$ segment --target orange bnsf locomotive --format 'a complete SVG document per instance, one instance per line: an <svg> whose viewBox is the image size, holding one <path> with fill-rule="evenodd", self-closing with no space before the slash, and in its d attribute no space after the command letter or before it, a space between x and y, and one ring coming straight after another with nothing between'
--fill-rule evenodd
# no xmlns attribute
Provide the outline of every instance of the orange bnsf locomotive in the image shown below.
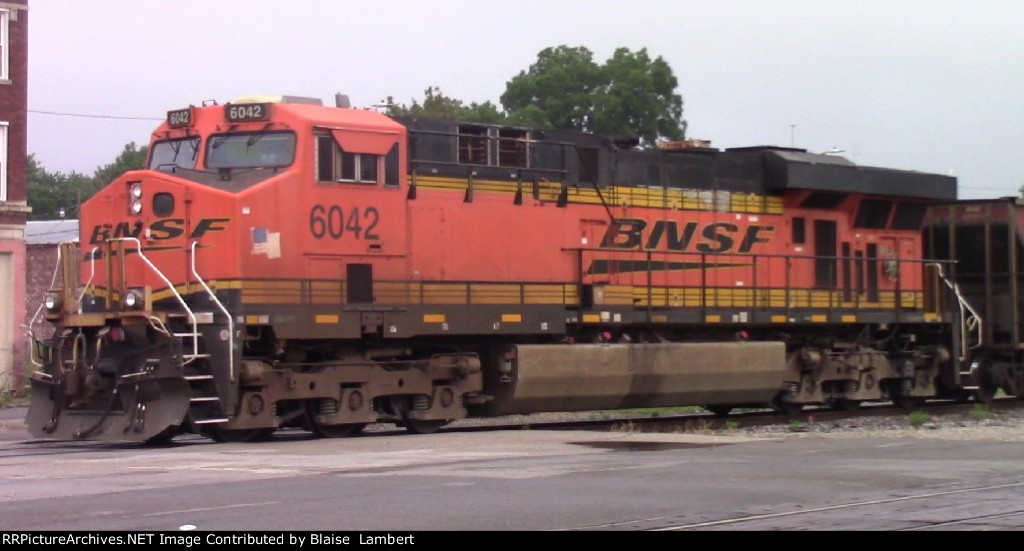
<svg viewBox="0 0 1024 551"><path fill-rule="evenodd" d="M959 232L946 222L926 223L931 206L956 202L956 181L950 177L853 165L842 158L790 148L761 147L721 150L686 142L646 151L625 140L577 133L403 118L296 98L251 98L172 111L152 136L146 168L124 174L81 206L79 241L62 245L61 276L40 311L56 328L51 338L34 342L30 431L42 438L161 441L187 430L225 442L264 437L280 427L301 427L321 436L350 436L370 423L389 422L425 434L459 418L537 412L698 405L723 415L735 407L771 405L786 412L814 403L849 408L873 399L915 404L925 399L1014 388L1014 351L978 359L986 337L983 318L955 282L956 240L933 238Z"/></svg>

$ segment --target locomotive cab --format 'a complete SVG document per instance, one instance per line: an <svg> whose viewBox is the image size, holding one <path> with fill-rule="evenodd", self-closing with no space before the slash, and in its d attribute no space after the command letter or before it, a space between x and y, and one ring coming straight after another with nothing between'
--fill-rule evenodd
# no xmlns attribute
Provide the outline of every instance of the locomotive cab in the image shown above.
<svg viewBox="0 0 1024 551"><path fill-rule="evenodd" d="M210 430L225 438L254 435L249 425L237 430L228 423L240 406L243 386L267 377L266 365L243 360L247 353L297 365L294 376L308 369L300 365L325 351L287 345L290 340L321 336L359 338L365 331L382 331L372 315L354 322L338 308L308 316L274 310L295 287L251 275L272 275L279 281L303 281L301 295L338 294L339 287L315 283L347 273L346 304L370 303L374 277L396 277L407 245L403 204L404 127L375 112L323 108L300 98L248 98L224 106L207 105L168 112L167 120L154 133L146 169L124 174L82 205L82 243L62 245L64 285L54 290L45 316L57 326L52 340L35 345L34 362L43 368L32 379L35 394L28 424L39 437L159 440L181 429ZM269 397L257 394L248 397L249 424L276 426L282 416L309 427L309 401L321 412L315 383L306 383L306 394L257 407ZM358 404L363 375L342 383L351 387L349 403ZM337 411L339 398L322 397L324 412ZM355 421L377 420L360 406ZM428 379L424 391L430 397L435 390Z"/></svg>

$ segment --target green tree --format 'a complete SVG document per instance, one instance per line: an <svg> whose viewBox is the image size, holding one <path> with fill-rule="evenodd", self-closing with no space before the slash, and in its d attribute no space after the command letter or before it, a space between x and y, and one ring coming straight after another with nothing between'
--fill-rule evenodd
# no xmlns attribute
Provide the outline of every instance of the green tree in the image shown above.
<svg viewBox="0 0 1024 551"><path fill-rule="evenodd" d="M683 119L683 101L680 95L673 93L679 84L670 67L660 56L652 61L645 48L634 53L625 48L618 48L603 67L604 83L596 99L593 130L599 133L635 135L640 138L643 145L652 146L660 139L679 140L685 137L686 123Z"/></svg>
<svg viewBox="0 0 1024 551"><path fill-rule="evenodd" d="M101 189L125 172L140 169L144 167L146 162L148 151L148 146L144 145L140 147L134 141L125 145L121 153L117 156L113 162L97 168L94 174L93 178L95 182L95 191Z"/></svg>
<svg viewBox="0 0 1024 551"><path fill-rule="evenodd" d="M504 116L495 105L488 101L481 104L474 102L467 105L461 100L444 95L440 88L436 86L430 86L425 90L422 104L413 99L411 105L397 104L392 103L392 98L388 97L388 114L394 116L405 116L431 119L452 120L487 123L498 123L504 121Z"/></svg>
<svg viewBox="0 0 1024 551"><path fill-rule="evenodd" d="M683 117L683 99L675 92L678 82L667 62L661 56L652 59L645 48L635 52L620 47L602 66L594 62L592 52L584 47L570 47L563 45L539 51L537 60L528 70L522 71L507 83L501 102L510 119L534 122L546 120L551 127L558 129L617 134L628 134L640 138L642 144L649 147L664 139L676 140L685 138L686 123Z"/></svg>
<svg viewBox="0 0 1024 551"><path fill-rule="evenodd" d="M30 220L43 220L60 218L60 210L65 209L65 217L77 217L77 205L93 193L91 178L77 172L67 174L59 172L49 173L33 156L29 154L27 170L27 184L28 204L33 209L29 216Z"/></svg>
<svg viewBox="0 0 1024 551"><path fill-rule="evenodd" d="M33 220L59 219L62 208L66 218L78 217L77 207L126 171L142 168L145 164L148 146L139 146L131 141L111 163L98 167L91 177L77 172L66 173L59 172L49 173L31 154L28 158L27 183L28 202L33 210L29 217Z"/></svg>
<svg viewBox="0 0 1024 551"><path fill-rule="evenodd" d="M528 105L519 109L509 115L505 120L511 125L535 128L555 128L548 119L546 114L541 108L536 105Z"/></svg>
<svg viewBox="0 0 1024 551"><path fill-rule="evenodd" d="M603 81L602 68L593 61L593 53L585 47L571 47L563 46L544 48L538 55L536 62L507 82L505 92L501 95L500 100L505 110L512 115L526 119L536 119L536 114L525 116L518 112L527 109L538 109L544 114L544 118L553 128L565 130L591 131L596 96Z"/></svg>

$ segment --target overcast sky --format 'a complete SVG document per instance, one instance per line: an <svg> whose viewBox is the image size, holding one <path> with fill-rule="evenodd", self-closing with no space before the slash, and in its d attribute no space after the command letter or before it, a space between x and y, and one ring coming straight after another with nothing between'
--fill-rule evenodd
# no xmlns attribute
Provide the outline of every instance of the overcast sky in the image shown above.
<svg viewBox="0 0 1024 551"><path fill-rule="evenodd" d="M638 0L366 1L358 0L29 0L29 149L47 170L88 172L113 160L127 142L148 143L150 133L169 110L214 99L221 103L253 93L316 96L330 104L336 92L348 93L355 107L368 107L388 96L408 104L432 84L459 100L497 103L508 79L530 65L544 47L561 45L586 46L601 63L618 47L643 49L668 61L678 80L690 137L711 140L713 146L791 145L817 152L838 148L859 164L957 175L963 198L1015 196L1024 179L1024 3L1019 0L769 0ZM140 120L53 115L46 112L154 119Z"/></svg>

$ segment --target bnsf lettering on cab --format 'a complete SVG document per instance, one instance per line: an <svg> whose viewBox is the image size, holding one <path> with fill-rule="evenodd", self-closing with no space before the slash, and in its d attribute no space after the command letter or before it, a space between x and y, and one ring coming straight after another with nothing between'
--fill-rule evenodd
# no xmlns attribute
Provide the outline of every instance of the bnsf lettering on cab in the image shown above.
<svg viewBox="0 0 1024 551"><path fill-rule="evenodd" d="M701 228L699 222L687 222L680 228L678 222L661 220L653 222L650 229L646 220L625 218L615 220L610 226L601 242L601 248L632 249L640 247L649 250L692 251L714 254L733 252L738 237L742 236L735 252L742 254L749 253L756 244L769 242L769 234L774 230L774 226L752 224L745 227L726 222L717 222L706 224Z"/></svg>
<svg viewBox="0 0 1024 551"><path fill-rule="evenodd" d="M183 218L166 218L154 221L146 228L142 221L137 221L133 223L123 222L116 224L96 224L90 233L89 243L95 245L108 239L131 238L139 238L143 235L147 240L156 241L170 240L184 235L186 231L186 224ZM189 235L189 239L198 239L210 232L224 231L231 218L207 218L199 220Z"/></svg>

